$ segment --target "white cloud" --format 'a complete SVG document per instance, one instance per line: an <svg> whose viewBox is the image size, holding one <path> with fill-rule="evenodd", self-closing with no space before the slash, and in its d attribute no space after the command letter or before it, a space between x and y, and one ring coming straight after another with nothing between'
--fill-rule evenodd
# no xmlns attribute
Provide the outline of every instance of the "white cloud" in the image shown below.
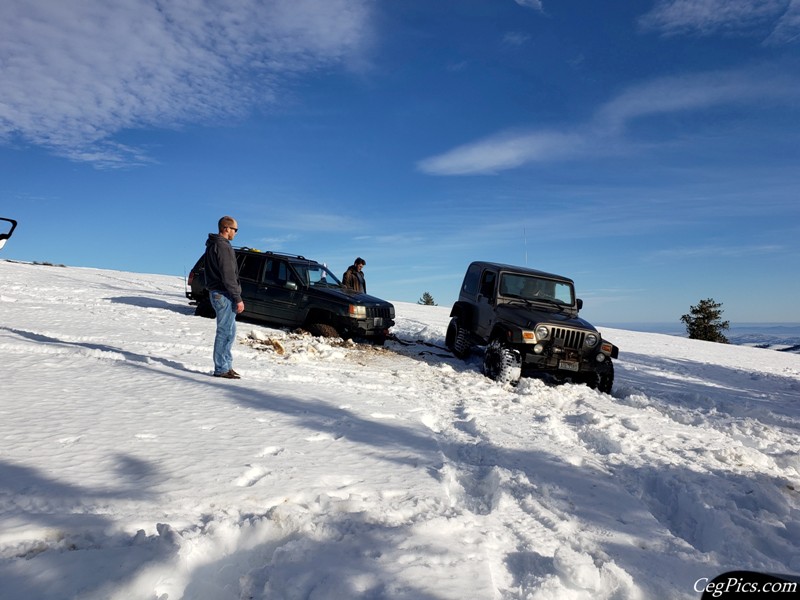
<svg viewBox="0 0 800 600"><path fill-rule="evenodd" d="M541 11L543 11L543 6L541 0L514 0L517 4L524 7L531 8Z"/></svg>
<svg viewBox="0 0 800 600"><path fill-rule="evenodd" d="M101 0L62 2L55 0L3 0L0 8L0 141L16 140L44 146L64 156L101 165L141 162L140 150L113 143L112 136L122 130L143 127L169 127L245 114L255 105L274 100L285 75L359 59L359 50L367 41L367 0L175 0L164 3L151 0L111 3Z"/></svg>
<svg viewBox="0 0 800 600"><path fill-rule="evenodd" d="M646 116L707 108L722 105L748 104L770 100L776 101L789 100L800 98L800 80L765 70L752 68L735 70L711 72L661 78L628 88L598 110L594 121L598 129L616 131L622 129L631 120Z"/></svg>
<svg viewBox="0 0 800 600"><path fill-rule="evenodd" d="M800 0L792 0L789 6L770 35L764 42L769 45L779 45L800 42Z"/></svg>
<svg viewBox="0 0 800 600"><path fill-rule="evenodd" d="M586 142L580 135L554 132L534 132L519 134L503 134L458 147L443 154L423 160L418 165L421 171L431 174L442 175L487 174L509 169L528 163L569 157L580 151Z"/></svg>
<svg viewBox="0 0 800 600"><path fill-rule="evenodd" d="M703 258L741 258L756 255L764 255L780 253L786 250L783 246L773 245L739 246L716 246L712 245L695 247L682 247L667 249L655 252L651 254L651 258L659 260L668 259L671 261L678 260L693 260Z"/></svg>
<svg viewBox="0 0 800 600"><path fill-rule="evenodd" d="M639 20L639 25L645 30L659 31L665 35L679 35L692 34L705 35L720 34L759 35L766 36L775 27L790 28L792 19L785 21L784 15L796 10L797 0L660 0L653 9ZM796 27L800 24L795 23L794 34L798 31ZM788 40L784 33L780 38Z"/></svg>
<svg viewBox="0 0 800 600"><path fill-rule="evenodd" d="M590 122L562 132L552 131L497 135L457 147L440 155L424 159L418 163L418 168L425 173L439 175L489 174L521 166L525 164L567 159L600 150L607 154L623 136L627 125L635 119L683 111L697 110L726 105L760 104L764 107L766 102L796 102L800 97L800 79L765 70L752 68L661 78L630 87L599 108Z"/></svg>

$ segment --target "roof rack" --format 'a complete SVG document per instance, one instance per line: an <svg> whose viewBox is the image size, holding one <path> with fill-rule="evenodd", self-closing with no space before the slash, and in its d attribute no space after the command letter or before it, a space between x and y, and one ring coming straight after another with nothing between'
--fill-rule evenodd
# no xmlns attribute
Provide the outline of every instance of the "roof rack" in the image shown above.
<svg viewBox="0 0 800 600"><path fill-rule="evenodd" d="M268 255L278 256L290 258L294 258L302 260L310 260L303 256L289 253L285 253L272 251L262 251L258 249L249 247L237 247L236 249L243 251L248 251Z"/></svg>

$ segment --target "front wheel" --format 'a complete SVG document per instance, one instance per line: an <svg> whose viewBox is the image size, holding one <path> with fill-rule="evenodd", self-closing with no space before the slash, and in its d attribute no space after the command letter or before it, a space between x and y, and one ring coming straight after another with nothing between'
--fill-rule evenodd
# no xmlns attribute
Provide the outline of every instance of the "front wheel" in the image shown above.
<svg viewBox="0 0 800 600"><path fill-rule="evenodd" d="M610 394L613 386L614 378L614 369L613 364L609 358L603 363L601 364L596 372L587 374L586 378L586 382L589 387L597 390L603 393Z"/></svg>
<svg viewBox="0 0 800 600"><path fill-rule="evenodd" d="M323 323L311 323L306 326L307 331L313 335L313 336L331 338L342 337L336 329L336 328L331 325Z"/></svg>
<svg viewBox="0 0 800 600"><path fill-rule="evenodd" d="M499 383L515 385L518 383L521 376L521 357L519 352L505 344L497 338L486 347L483 365L484 374L491 379Z"/></svg>

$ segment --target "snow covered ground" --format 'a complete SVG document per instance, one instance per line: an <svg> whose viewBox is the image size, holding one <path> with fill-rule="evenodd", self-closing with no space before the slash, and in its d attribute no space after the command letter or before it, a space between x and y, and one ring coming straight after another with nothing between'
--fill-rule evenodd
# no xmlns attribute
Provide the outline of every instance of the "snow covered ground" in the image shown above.
<svg viewBox="0 0 800 600"><path fill-rule="evenodd" d="M609 329L602 332L622 349L612 396L571 384L553 388L537 380L524 380L517 388L501 387L481 375L479 358L457 361L442 348L448 316L447 308L397 303L396 337L383 348L342 344L241 322L234 366L244 377L235 382L210 377L213 321L192 316L180 277L0 262L0 343L4 372L0 390L0 598L5 599L421 599L644 599L699 598L694 582L733 569L800 573L800 354L700 342L672 336Z"/></svg>

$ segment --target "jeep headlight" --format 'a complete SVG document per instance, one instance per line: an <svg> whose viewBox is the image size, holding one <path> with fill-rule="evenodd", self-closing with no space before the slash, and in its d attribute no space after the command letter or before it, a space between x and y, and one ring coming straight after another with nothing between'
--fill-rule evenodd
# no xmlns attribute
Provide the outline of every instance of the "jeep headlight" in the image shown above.
<svg viewBox="0 0 800 600"><path fill-rule="evenodd" d="M595 334L591 334L591 333L587 335L586 334L585 340L584 342L586 346L590 348L595 346L598 342L598 336Z"/></svg>
<svg viewBox="0 0 800 600"><path fill-rule="evenodd" d="M540 325L535 328L536 339L540 341L549 338L549 330L547 326L543 325Z"/></svg>
<svg viewBox="0 0 800 600"><path fill-rule="evenodd" d="M354 305L350 304L349 307L349 313L351 317L358 319L366 319L366 307L362 306Z"/></svg>

